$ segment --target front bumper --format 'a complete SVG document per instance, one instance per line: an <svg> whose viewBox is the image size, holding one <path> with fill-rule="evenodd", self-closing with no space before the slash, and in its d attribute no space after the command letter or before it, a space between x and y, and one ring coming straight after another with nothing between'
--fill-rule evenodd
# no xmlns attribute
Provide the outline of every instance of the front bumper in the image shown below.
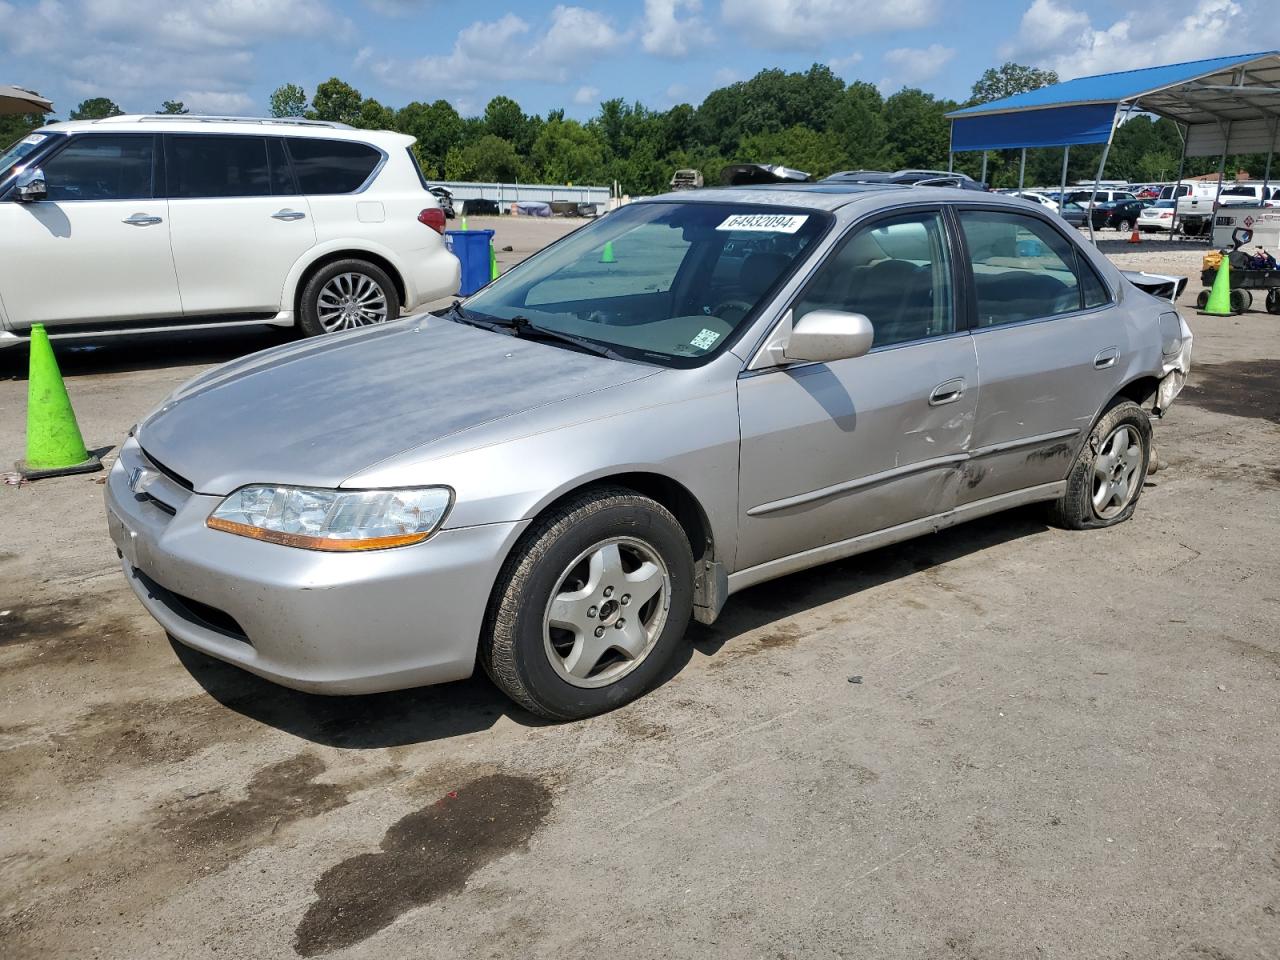
<svg viewBox="0 0 1280 960"><path fill-rule="evenodd" d="M478 639L493 582L526 521L442 530L426 542L410 547L356 554L326 554L257 541L208 529L204 522L222 498L195 494L159 471L132 438L124 446L108 478L105 494L109 525L127 581L148 611L172 636L184 644L287 687L324 694L363 694L463 679L473 673ZM142 494L131 489L130 476L140 469Z"/></svg>

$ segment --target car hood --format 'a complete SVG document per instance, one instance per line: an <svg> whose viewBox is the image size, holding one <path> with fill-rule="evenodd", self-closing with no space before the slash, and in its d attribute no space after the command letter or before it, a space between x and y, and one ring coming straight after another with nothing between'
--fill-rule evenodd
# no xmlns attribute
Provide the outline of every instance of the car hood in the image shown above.
<svg viewBox="0 0 1280 960"><path fill-rule="evenodd" d="M248 483L275 483L333 487L384 459L519 413L654 375L658 369L477 329L432 316L276 348L213 369L184 386L137 427L137 441L155 462L190 482L197 492L222 495Z"/></svg>

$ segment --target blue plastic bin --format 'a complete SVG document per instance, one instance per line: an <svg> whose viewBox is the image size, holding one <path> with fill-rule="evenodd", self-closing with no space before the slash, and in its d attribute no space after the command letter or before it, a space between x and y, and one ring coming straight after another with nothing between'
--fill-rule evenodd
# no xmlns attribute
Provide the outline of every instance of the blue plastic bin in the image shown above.
<svg viewBox="0 0 1280 960"><path fill-rule="evenodd" d="M461 296L468 296L487 284L490 280L490 248L494 234L494 230L484 229L476 230L449 230L445 232L446 247L459 259L461 266L461 280L459 292Z"/></svg>

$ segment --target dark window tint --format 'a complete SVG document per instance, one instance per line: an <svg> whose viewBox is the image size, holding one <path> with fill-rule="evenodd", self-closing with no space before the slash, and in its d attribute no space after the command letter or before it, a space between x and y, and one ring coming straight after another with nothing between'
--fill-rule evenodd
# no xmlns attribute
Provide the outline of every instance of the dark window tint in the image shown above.
<svg viewBox="0 0 1280 960"><path fill-rule="evenodd" d="M297 193L297 189L294 183L293 175L282 137L269 137L267 141L272 189L272 193L276 195L288 195Z"/></svg>
<svg viewBox="0 0 1280 960"><path fill-rule="evenodd" d="M93 135L77 137L54 157L43 164L49 200L129 200L150 198L152 194L154 138L148 134L120 135Z"/></svg>
<svg viewBox="0 0 1280 960"><path fill-rule="evenodd" d="M302 194L315 195L351 193L362 186L381 160L381 154L367 145L353 142L305 138L289 138L289 150L292 156L299 190Z"/></svg>
<svg viewBox="0 0 1280 960"><path fill-rule="evenodd" d="M166 138L168 196L177 199L192 198L266 196L271 194L271 180L265 139L260 137L171 135Z"/></svg>
<svg viewBox="0 0 1280 960"><path fill-rule="evenodd" d="M1090 308L1102 306L1110 302L1111 298L1110 294L1095 270L1082 253L1077 252L1077 271L1081 284L1084 308Z"/></svg>
<svg viewBox="0 0 1280 960"><path fill-rule="evenodd" d="M818 308L865 314L874 328L874 347L950 334L955 328L951 288L951 268L947 251L946 234L940 214L933 212L898 217L855 232L825 261L794 308L795 320Z"/></svg>
<svg viewBox="0 0 1280 960"><path fill-rule="evenodd" d="M960 216L972 265L977 309L977 327L985 327L1048 317L1081 309L1082 301L1079 281L1075 272L1076 254L1070 243L1050 225L1034 217L986 211L961 211Z"/></svg>

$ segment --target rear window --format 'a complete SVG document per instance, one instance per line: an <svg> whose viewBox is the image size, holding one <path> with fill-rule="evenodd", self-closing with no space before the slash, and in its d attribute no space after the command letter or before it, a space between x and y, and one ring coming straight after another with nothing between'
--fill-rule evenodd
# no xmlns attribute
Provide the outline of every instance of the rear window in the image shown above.
<svg viewBox="0 0 1280 960"><path fill-rule="evenodd" d="M291 137L288 142L299 190L302 194L315 195L351 193L361 189L382 160L382 153L366 144L344 141Z"/></svg>

